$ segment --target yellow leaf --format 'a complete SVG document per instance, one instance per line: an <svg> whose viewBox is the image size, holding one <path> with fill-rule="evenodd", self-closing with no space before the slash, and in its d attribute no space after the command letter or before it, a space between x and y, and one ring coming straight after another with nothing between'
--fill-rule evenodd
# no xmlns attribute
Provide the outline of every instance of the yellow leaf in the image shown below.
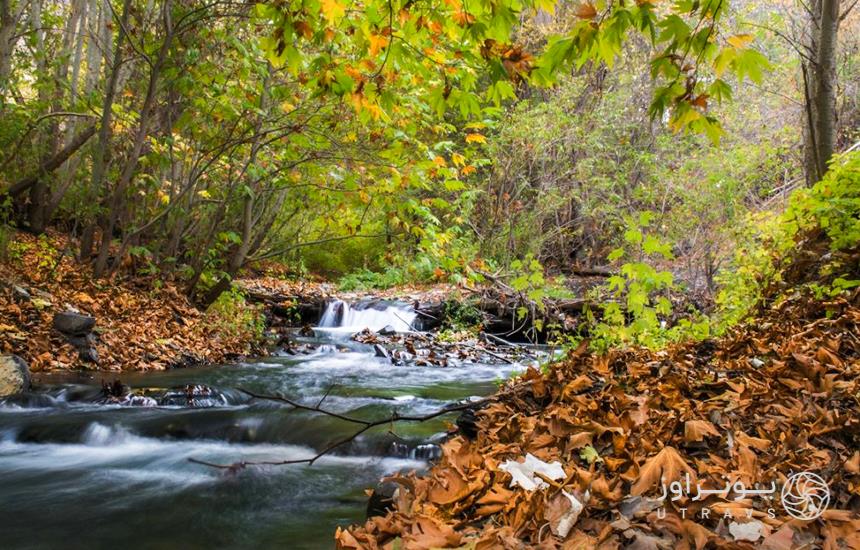
<svg viewBox="0 0 860 550"><path fill-rule="evenodd" d="M481 134L475 133L471 133L466 135L465 139L466 143L486 143L486 137Z"/></svg>
<svg viewBox="0 0 860 550"><path fill-rule="evenodd" d="M753 40L753 36L750 34L738 34L728 38L727 40L730 45L736 48L740 49L744 48L750 44Z"/></svg>
<svg viewBox="0 0 860 550"><path fill-rule="evenodd" d="M464 166L465 164L465 160L464 156L457 153L452 153L451 159L455 166Z"/></svg>
<svg viewBox="0 0 860 550"><path fill-rule="evenodd" d="M345 5L335 0L321 0L321 10L326 19L331 23L341 18L345 15Z"/></svg>
<svg viewBox="0 0 860 550"><path fill-rule="evenodd" d="M389 41L388 37L377 34L369 36L369 52L371 56L375 56L387 46Z"/></svg>
<svg viewBox="0 0 860 550"><path fill-rule="evenodd" d="M675 132L679 132L686 127L692 122L703 117L697 110L691 108L684 111L679 115L676 116L670 123L670 125Z"/></svg>

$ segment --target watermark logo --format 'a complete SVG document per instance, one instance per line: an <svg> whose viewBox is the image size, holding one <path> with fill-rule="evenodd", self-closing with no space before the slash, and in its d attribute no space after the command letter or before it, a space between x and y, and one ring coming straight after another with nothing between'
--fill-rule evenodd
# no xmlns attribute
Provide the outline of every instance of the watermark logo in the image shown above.
<svg viewBox="0 0 860 550"><path fill-rule="evenodd" d="M682 478L667 485L664 478L662 485L662 495L657 498L657 502L678 501L682 503L702 501L713 495L725 500L746 501L752 498L762 498L768 503L774 503L779 494L784 511L793 518L806 521L817 519L824 513L830 503L831 495L827 482L817 474L805 471L790 475L779 492L775 481L770 482L769 487L758 484L748 489L741 480L734 483L726 482L725 487L707 488L696 482L694 486L689 472ZM711 518L712 511L709 506L697 507L697 517L704 519ZM722 517L727 519L735 517L732 507L723 507ZM778 516L774 507L766 507L766 513L772 520ZM665 505L657 508L658 520L666 517ZM677 511L686 519L688 508L676 506ZM752 519L753 507L744 507L748 519Z"/></svg>
<svg viewBox="0 0 860 550"><path fill-rule="evenodd" d="M790 476L782 489L781 498L784 509L792 517L802 520L813 520L821 516L829 504L830 496L829 485L819 476L810 472L799 472Z"/></svg>

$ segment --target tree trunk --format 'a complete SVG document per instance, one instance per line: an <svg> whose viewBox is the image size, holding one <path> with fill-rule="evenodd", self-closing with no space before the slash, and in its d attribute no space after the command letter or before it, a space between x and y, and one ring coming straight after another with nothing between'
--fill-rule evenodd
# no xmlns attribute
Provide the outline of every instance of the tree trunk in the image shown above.
<svg viewBox="0 0 860 550"><path fill-rule="evenodd" d="M5 94L7 90L7 86L11 72L11 67L12 55L19 39L16 35L16 28L27 2L19 0L16 7L12 0L0 0L0 106L5 103Z"/></svg>
<svg viewBox="0 0 860 550"><path fill-rule="evenodd" d="M102 107L101 123L98 136L98 142L93 149L93 162L91 186L94 193L98 193L103 187L107 170L108 158L111 141L112 110L120 71L122 66L122 49L126 34L119 29L115 42L113 55L111 61L110 72L105 89ZM131 0L124 0L122 14L120 20L120 28L126 27L128 22ZM102 234L102 239L110 239L111 235ZM81 250L81 257L85 256L86 251Z"/></svg>
<svg viewBox="0 0 860 550"><path fill-rule="evenodd" d="M165 36L156 58L151 67L147 91L140 113L138 125L133 145L114 190L103 231L99 254L94 267L94 275L99 278L105 274L110 250L110 242L118 221L120 209L124 200L125 193L134 175L149 132L149 124L152 118L158 83L162 70L166 64L174 35L172 19L172 0L166 0L162 8ZM124 30L120 29L120 35Z"/></svg>
<svg viewBox="0 0 860 550"><path fill-rule="evenodd" d="M805 99L804 128L804 166L807 185L812 185L823 177L827 170L829 162L834 152L837 128L836 107L837 78L836 71L836 50L839 20L840 0L812 0L808 6L809 23L808 44L804 45L810 59L802 60Z"/></svg>
<svg viewBox="0 0 860 550"><path fill-rule="evenodd" d="M816 118L816 135L818 151L818 176L819 180L826 172L829 162L833 154L836 135L836 51L840 0L821 0L821 16L819 46L817 64L817 75L815 104Z"/></svg>

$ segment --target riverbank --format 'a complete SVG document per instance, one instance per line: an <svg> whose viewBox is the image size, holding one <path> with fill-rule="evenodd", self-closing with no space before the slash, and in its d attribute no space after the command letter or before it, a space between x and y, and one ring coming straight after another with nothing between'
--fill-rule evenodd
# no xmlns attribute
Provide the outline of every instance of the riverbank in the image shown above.
<svg viewBox="0 0 860 550"><path fill-rule="evenodd" d="M425 325L440 326L447 301L459 302L479 291L448 284L407 285L368 292L339 292L335 284L313 280L290 280L257 272L235 282L243 297L231 296L204 312L197 308L174 281L143 275L126 276L127 269L107 281L93 278L90 266L75 259L67 236L50 232L39 237L19 231L11 242L6 259L0 262L0 354L15 354L25 360L32 372L59 370L145 371L235 361L248 355L265 355L274 347L289 347L289 330L314 324L322 317L327 304L338 298L346 302L391 301L420 305L419 314ZM83 333L64 333L57 328L56 317L70 313L80 322L95 323ZM509 323L515 319L508 311Z"/></svg>
<svg viewBox="0 0 860 550"><path fill-rule="evenodd" d="M0 354L17 354L27 361L32 372L60 369L137 370L162 370L170 367L230 361L245 355L265 353L259 327L240 322L225 308L202 312L195 307L173 282L153 277L117 278L107 281L94 280L89 266L76 261L72 255L66 237L50 233L39 238L19 231L9 248L8 257L0 266ZM87 353L83 355L74 340L54 328L56 314L70 311L95 319L95 326L88 334ZM262 315L261 307L243 305L246 321Z"/></svg>
<svg viewBox="0 0 860 550"><path fill-rule="evenodd" d="M424 469L458 419L461 407L495 391L498 383L525 367L493 359L451 357L445 366L424 364L417 341L415 358L395 361L377 354L374 345L351 338L368 326L382 327L416 315L406 303L380 310L360 309L332 324L290 334L295 353L286 350L227 364L147 372L124 372L116 377L90 372L59 371L35 374L32 391L0 401L0 509L13 511L3 525L4 548L170 547L175 548L285 548L305 550L332 548L332 529L362 521L368 504L365 488L374 486L383 475ZM343 419L385 419L394 414L404 417L434 416L422 422L388 422L369 429ZM300 409L278 399L255 398L252 394L286 397L309 408L319 408L332 414ZM205 464L256 464L227 470ZM119 392L102 385L118 378L123 382ZM326 451L310 468L304 463Z"/></svg>
<svg viewBox="0 0 860 550"><path fill-rule="evenodd" d="M498 400L479 412L476 437L456 436L443 446L442 458L427 474L391 477L398 487L388 512L335 535L340 549L467 547L474 548L763 548L785 550L807 547L860 548L860 370L860 292L849 300L826 303L798 297L763 315L754 323L736 328L722 339L675 346L664 351L626 350L599 356L581 347L543 374L533 370L502 391ZM828 487L794 483L788 478L802 471L821 476Z"/></svg>

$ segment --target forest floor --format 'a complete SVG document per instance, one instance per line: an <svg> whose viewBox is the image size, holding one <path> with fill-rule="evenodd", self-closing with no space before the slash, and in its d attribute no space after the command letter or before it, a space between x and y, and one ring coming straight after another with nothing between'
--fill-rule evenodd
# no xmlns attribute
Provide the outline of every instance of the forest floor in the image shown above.
<svg viewBox="0 0 860 550"><path fill-rule="evenodd" d="M51 232L39 237L19 231L13 240L7 258L0 262L0 354L15 354L27 361L32 372L60 369L137 370L160 370L171 367L224 362L248 355L264 355L268 349L259 331L247 330L217 311L203 312L192 303L176 283L153 276L117 277L101 281L93 277L90 268L76 260L67 236ZM347 300L357 300L365 297L439 303L458 291L454 284L404 285L396 288L363 292L339 292L335 284L316 280L288 280L281 277L256 274L238 281L238 286L248 293L271 297L267 304L291 308L299 300L312 301L315 308L335 297ZM77 347L53 326L54 315L68 310L97 319L90 338L95 357L84 358ZM249 304L250 311L263 317L265 306Z"/></svg>
<svg viewBox="0 0 860 550"><path fill-rule="evenodd" d="M364 525L336 531L340 549L408 548L414 550L437 548L649 549L764 548L771 550L860 548L860 300L857 291L850 299L827 303L797 296L719 339L679 345L658 352L641 349L611 351L608 355L592 354L584 345L543 373L532 370L502 389L478 414L477 433L455 436L443 446L443 458L424 475L399 475L388 479L398 486L386 515L369 518ZM829 481L829 490L804 478L786 478L807 471Z"/></svg>
<svg viewBox="0 0 860 550"><path fill-rule="evenodd" d="M237 329L216 314L205 313L196 308L174 283L150 278L99 280L93 278L89 268L75 260L65 237L54 234L38 237L19 232L12 243L7 260L0 264L0 352L19 355L28 362L32 372L56 369L83 368L117 371L122 370L158 370L170 367L226 361L247 354L264 352L250 332ZM62 334L52 327L55 313L74 311L96 318L96 323L91 338L99 361L82 360L77 348Z"/></svg>

